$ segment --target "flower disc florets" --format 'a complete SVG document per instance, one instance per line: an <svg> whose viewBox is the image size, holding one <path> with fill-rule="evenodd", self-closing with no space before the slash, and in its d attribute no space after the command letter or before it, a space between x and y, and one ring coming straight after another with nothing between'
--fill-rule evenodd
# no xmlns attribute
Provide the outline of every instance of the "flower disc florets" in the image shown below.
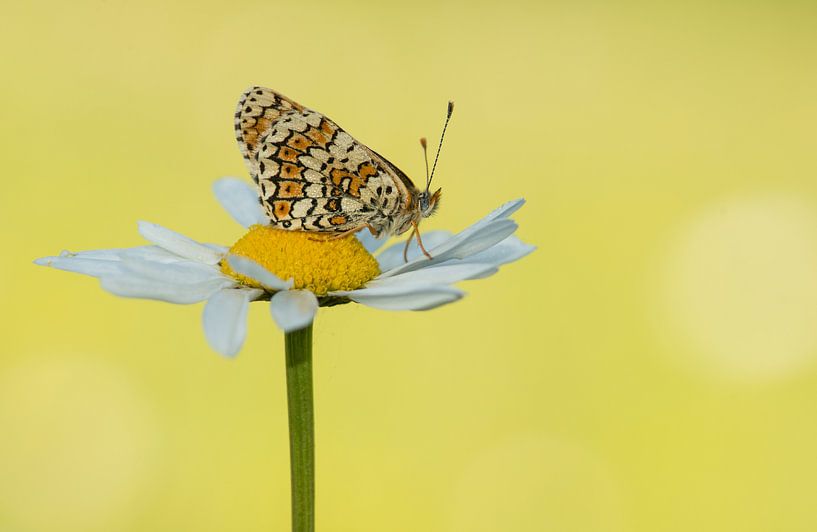
<svg viewBox="0 0 817 532"><path fill-rule="evenodd" d="M331 291L358 289L380 273L378 263L353 234L339 239L329 235L275 229L269 226L253 225L246 234L230 248L229 253L253 260L283 280L293 279L295 289L306 289L322 297ZM222 272L241 281L244 285L261 288L257 281L234 272L226 260L221 262Z"/></svg>

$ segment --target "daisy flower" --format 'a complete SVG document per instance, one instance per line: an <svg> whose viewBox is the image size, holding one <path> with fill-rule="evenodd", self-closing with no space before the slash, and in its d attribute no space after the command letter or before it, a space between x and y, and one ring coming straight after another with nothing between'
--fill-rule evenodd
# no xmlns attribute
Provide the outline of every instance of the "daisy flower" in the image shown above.
<svg viewBox="0 0 817 532"><path fill-rule="evenodd" d="M354 302L384 310L427 310L461 299L465 293L452 285L463 280L484 278L495 273L500 265L520 259L535 249L512 235L518 226L510 217L525 201L520 199L506 203L461 232L430 231L423 234L424 243L433 258L427 259L413 240L409 246L407 263L403 257L404 243L398 243L373 256L383 243L364 230L355 237L335 239L309 233L271 229L258 201L257 192L248 184L236 178L221 178L213 186L216 197L231 216L249 231L230 248L198 242L156 224L139 222L139 233L153 245L128 248L67 252L35 260L36 264L97 277L105 290L119 296L152 299L181 304L205 302L203 325L206 338L213 349L226 356L236 355L245 340L248 305L251 301L268 300L273 320L286 333L311 325L319 307Z"/></svg>
<svg viewBox="0 0 817 532"><path fill-rule="evenodd" d="M446 231L427 231L422 237L433 258L426 257L412 239L404 259L404 243L392 245L376 256L372 255L384 243L364 231L340 238L313 233L272 229L259 203L256 191L240 179L224 178L215 183L213 191L228 213L248 230L232 247L201 243L156 224L139 221L139 232L151 245L129 248L94 250L41 258L34 263L99 278L103 288L116 295L188 304L206 301L202 318L205 334L211 347L226 356L235 356L245 340L249 302L268 300L273 319L285 333L286 372L289 422L293 532L314 532L315 514L314 406L312 379L312 324L319 307L354 302L385 310L426 310L459 300L465 293L453 286L457 282L491 276L503 264L518 260L535 249L513 236L518 225L509 217L525 203L522 199L508 202L456 235Z"/></svg>

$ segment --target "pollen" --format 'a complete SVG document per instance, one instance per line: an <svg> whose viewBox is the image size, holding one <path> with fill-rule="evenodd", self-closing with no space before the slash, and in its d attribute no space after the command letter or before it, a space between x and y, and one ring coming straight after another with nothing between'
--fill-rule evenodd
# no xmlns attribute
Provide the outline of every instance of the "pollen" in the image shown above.
<svg viewBox="0 0 817 532"><path fill-rule="evenodd" d="M252 259L283 280L293 279L295 289L307 289L319 296L325 296L329 291L358 289L381 272L377 262L353 234L339 239L325 234L275 229L269 226L253 225L248 232L231 247L229 253ZM258 282L233 271L225 259L221 264L222 272L237 279L244 285L261 288Z"/></svg>

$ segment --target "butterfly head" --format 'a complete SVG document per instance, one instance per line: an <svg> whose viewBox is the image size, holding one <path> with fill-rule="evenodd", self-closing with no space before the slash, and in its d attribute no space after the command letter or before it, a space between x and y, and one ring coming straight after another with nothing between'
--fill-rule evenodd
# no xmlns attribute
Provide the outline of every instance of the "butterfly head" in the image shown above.
<svg viewBox="0 0 817 532"><path fill-rule="evenodd" d="M439 206L439 201L441 194L441 188L436 190L433 194L430 194L428 190L421 192L418 197L418 209L422 218L428 218L434 214Z"/></svg>

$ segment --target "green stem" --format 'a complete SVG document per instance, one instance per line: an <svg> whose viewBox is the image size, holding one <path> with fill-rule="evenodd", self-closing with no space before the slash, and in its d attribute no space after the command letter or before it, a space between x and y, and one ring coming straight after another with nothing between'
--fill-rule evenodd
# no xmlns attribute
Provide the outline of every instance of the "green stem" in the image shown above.
<svg viewBox="0 0 817 532"><path fill-rule="evenodd" d="M314 532L314 502L315 498L314 475L314 425L312 371L312 323L305 328L285 334L287 392L288 398L291 473L292 532Z"/></svg>

